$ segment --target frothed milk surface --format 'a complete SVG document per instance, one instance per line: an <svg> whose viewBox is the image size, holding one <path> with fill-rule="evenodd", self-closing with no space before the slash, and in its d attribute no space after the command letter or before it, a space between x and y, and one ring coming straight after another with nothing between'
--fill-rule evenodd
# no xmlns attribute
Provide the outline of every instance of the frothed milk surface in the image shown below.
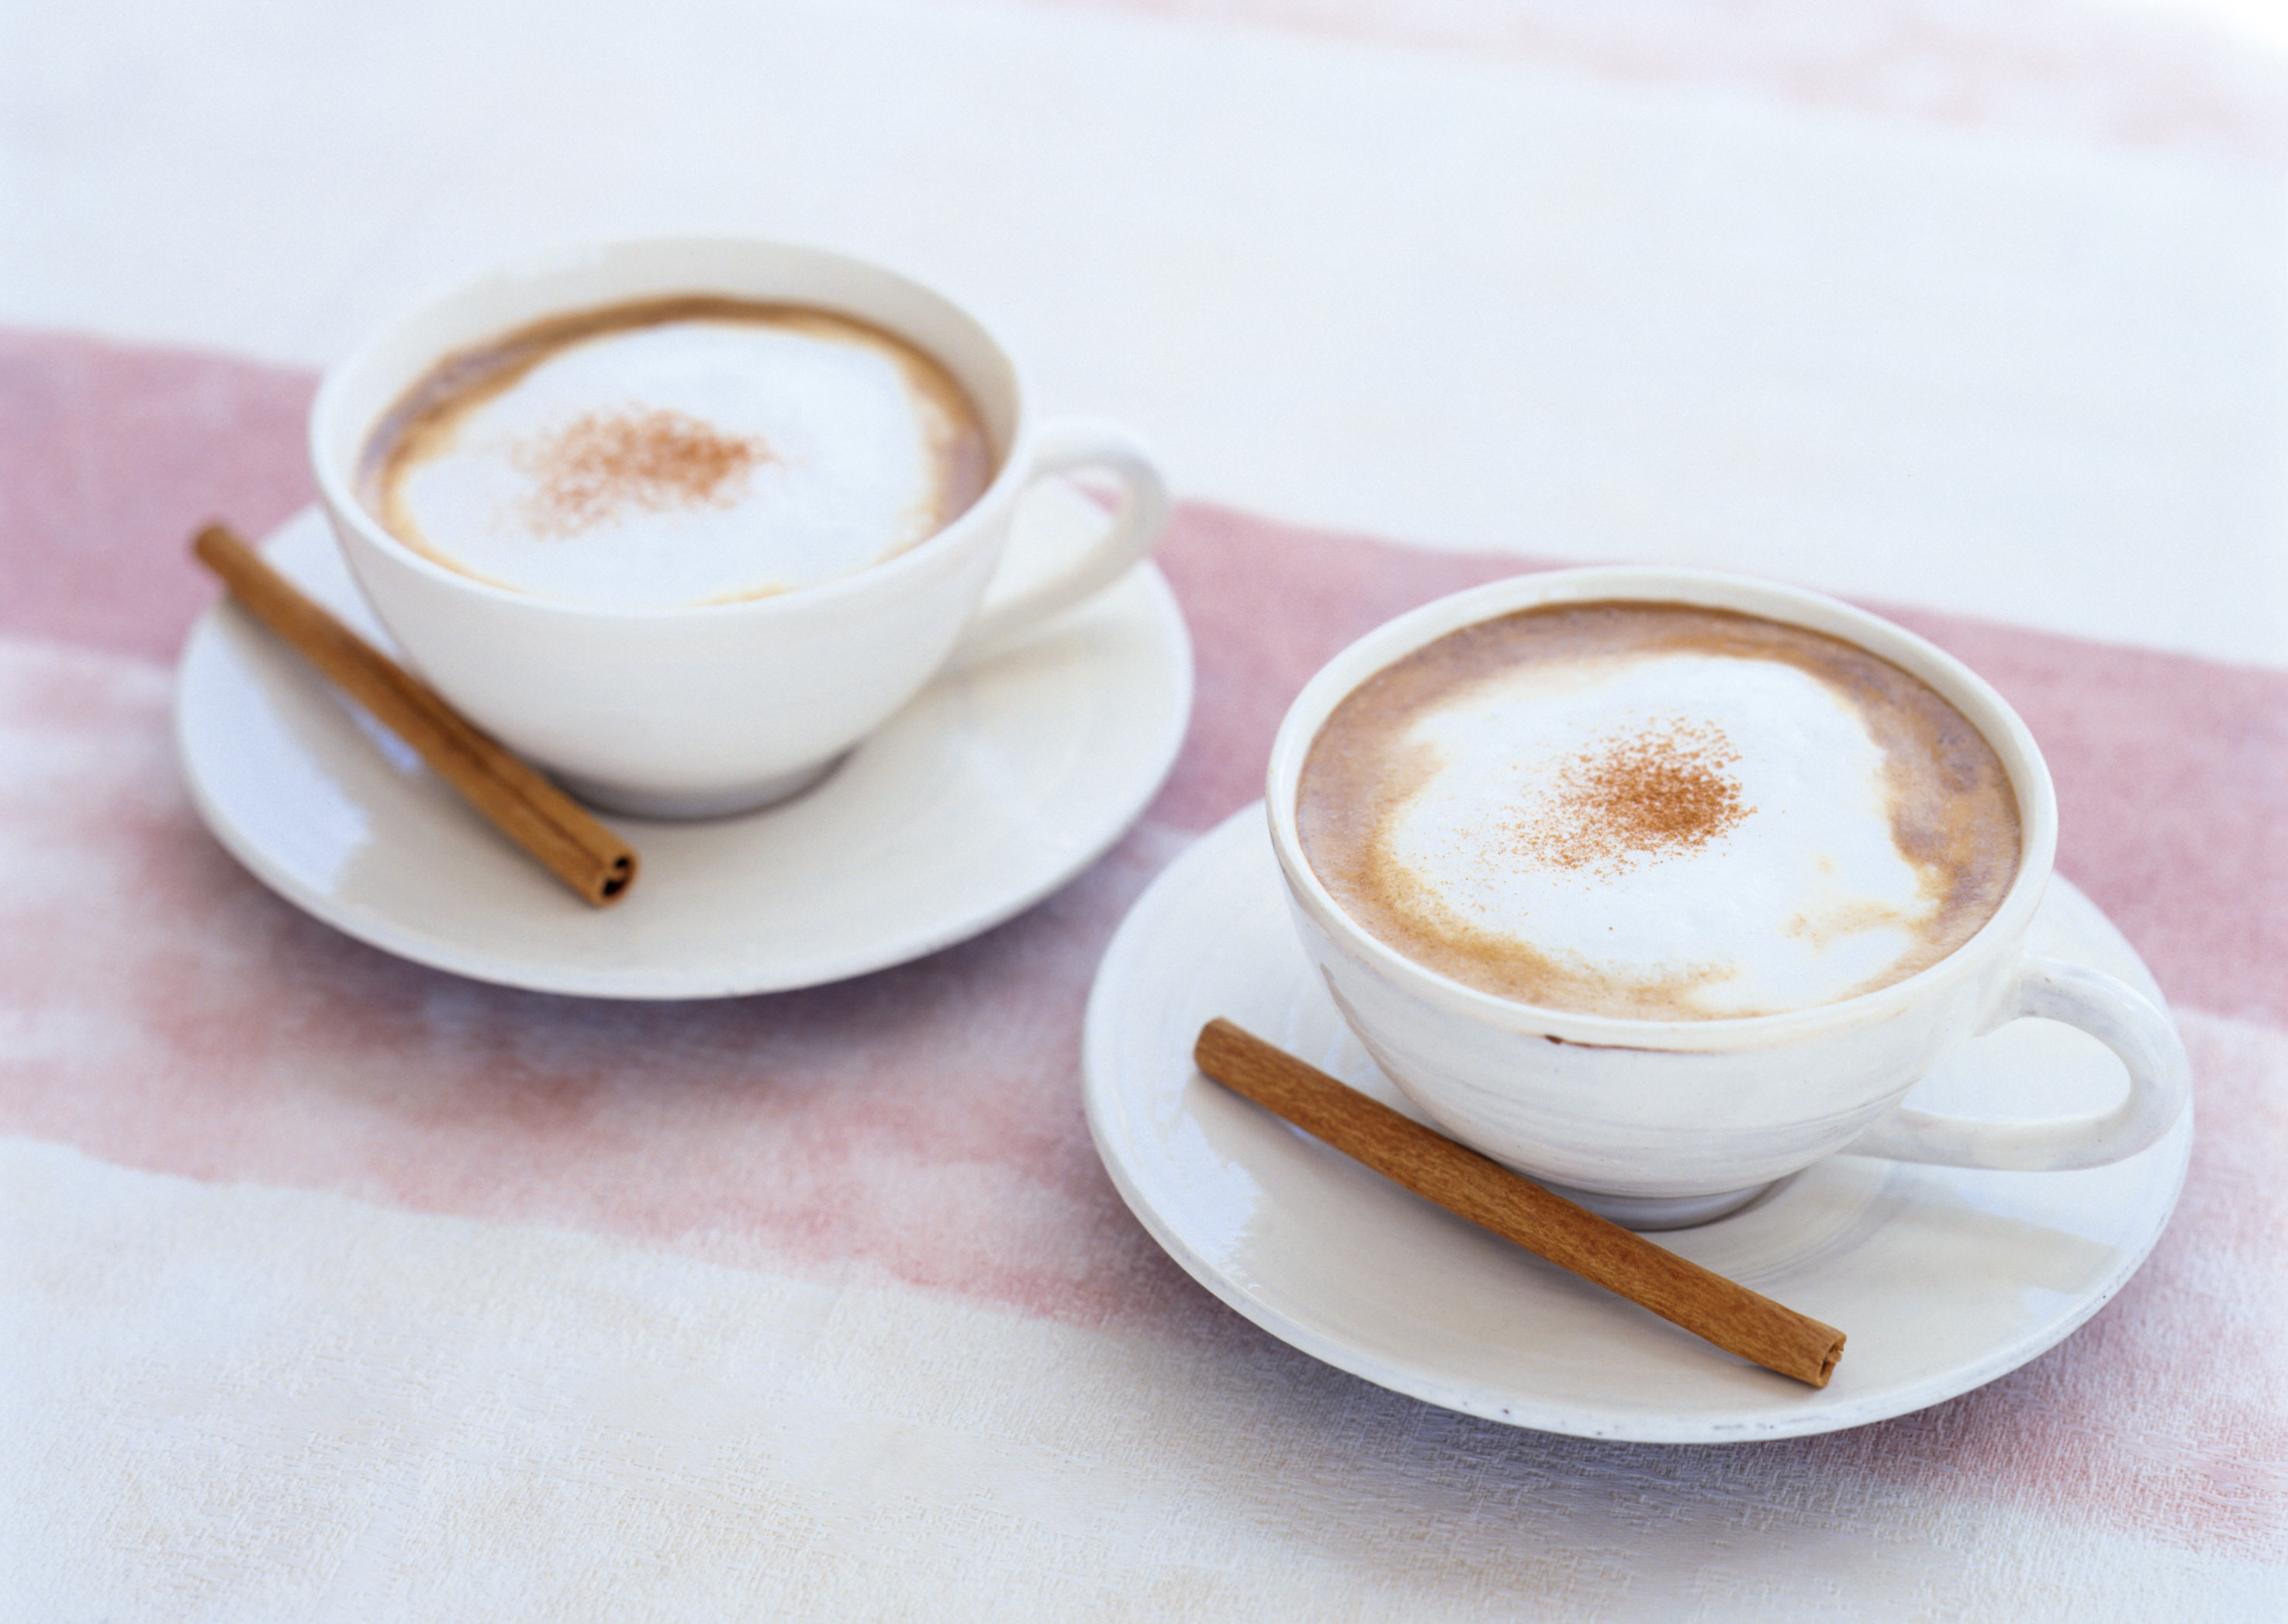
<svg viewBox="0 0 2288 1624"><path fill-rule="evenodd" d="M865 567L926 539L970 505L992 477L991 453L979 415L958 384L935 360L886 332L823 311L697 297L612 307L538 324L447 360L408 393L372 437L363 468L363 496L393 535L436 561L490 583L572 604L640 609L732 601L813 585Z"/></svg>
<svg viewBox="0 0 2288 1624"><path fill-rule="evenodd" d="M1307 860L1347 913L1389 947L1466 985L1537 1005L1581 1013L1658 1019L1736 1018L1819 1006L1905 978L1966 942L1997 908L2016 873L2021 842L2015 796L2001 761L1973 725L1930 687L1889 662L1833 638L1755 617L1672 604L1607 603L1532 609L1453 632L1386 669L1347 697L1318 733L1301 774L1297 818Z"/></svg>

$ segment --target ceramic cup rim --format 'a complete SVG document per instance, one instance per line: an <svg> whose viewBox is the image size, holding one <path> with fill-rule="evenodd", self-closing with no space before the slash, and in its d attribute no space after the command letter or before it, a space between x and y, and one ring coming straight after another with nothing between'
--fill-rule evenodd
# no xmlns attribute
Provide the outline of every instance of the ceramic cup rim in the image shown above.
<svg viewBox="0 0 2288 1624"><path fill-rule="evenodd" d="M624 236L534 251L504 261L388 317L326 368L307 416L307 454L323 505L369 544L432 584L523 613L573 621L625 623L777 619L860 594L897 590L908 576L927 571L937 555L957 546L1011 500L1029 479L1035 426L1026 375L1012 351L978 316L926 282L873 259L814 243L740 233ZM846 574L762 597L729 601L645 606L572 603L498 585L444 566L400 540L373 515L358 495L355 464L380 419L349 408L370 372L406 344L406 335L446 323L453 313L521 287L529 297L522 314L486 328L494 337L555 314L615 303L689 294L768 298L770 295L720 285L722 279L660 273L606 299L537 297L612 261L703 260L742 254L800 261L896 292L930 309L979 345L997 372L994 400L978 400L989 420L1005 400L1007 427L992 480L962 514L913 546ZM841 307L804 297L814 308L835 308L895 333L947 367L975 398L981 380L960 370L933 345L855 301ZM483 340L481 334L430 353L384 393L393 400L449 354Z"/></svg>
<svg viewBox="0 0 2288 1624"><path fill-rule="evenodd" d="M2023 935L2039 905L2054 860L2057 818L2053 781L2030 732L2002 696L1959 660L1893 622L1819 593L1731 572L1661 566L1598 566L1514 575L1441 598L1383 623L1334 656L1302 688L1280 724L1267 770L1267 811L1275 852L1291 897L1343 951L1423 1002L1474 1024L1599 1047L1702 1052L1735 1052L1773 1048L1881 1023L1939 998L1984 970ZM1301 853L1295 799L1307 749L1337 704L1374 674L1439 637L1484 620L1544 605L1609 600L1680 603L1737 611L1827 633L1891 661L1930 685L1965 715L2000 756L2017 798L2022 833L2018 868L1997 910L1970 939L1932 965L1889 985L1831 1002L1773 1014L1697 1020L1651 1019L1579 1013L1531 1004L1473 987L1414 962L1365 931L1336 902Z"/></svg>

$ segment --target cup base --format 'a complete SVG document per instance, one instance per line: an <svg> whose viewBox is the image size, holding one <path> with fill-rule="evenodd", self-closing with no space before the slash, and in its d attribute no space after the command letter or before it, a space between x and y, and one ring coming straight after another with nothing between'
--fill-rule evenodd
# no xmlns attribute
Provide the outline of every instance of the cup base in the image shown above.
<svg viewBox="0 0 2288 1624"><path fill-rule="evenodd" d="M602 811L646 819L683 821L726 818L759 811L790 799L817 786L846 757L838 755L824 762L727 789L698 793L657 791L595 781L564 773L555 774L558 781L574 798Z"/></svg>
<svg viewBox="0 0 2288 1624"><path fill-rule="evenodd" d="M1593 1212L1633 1231L1651 1232L1688 1228L1735 1214L1774 1186L1772 1183L1710 1194L1668 1198L1625 1196L1583 1190L1539 1180L1549 1190Z"/></svg>

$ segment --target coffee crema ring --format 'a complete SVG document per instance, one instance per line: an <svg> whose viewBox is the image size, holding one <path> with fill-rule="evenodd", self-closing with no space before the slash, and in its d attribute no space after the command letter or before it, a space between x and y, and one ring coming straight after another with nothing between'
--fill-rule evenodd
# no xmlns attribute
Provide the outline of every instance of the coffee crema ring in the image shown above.
<svg viewBox="0 0 2288 1624"><path fill-rule="evenodd" d="M360 460L360 498L393 536L434 562L496 586L557 601L604 607L650 608L735 601L789 591L862 570L918 544L969 510L994 477L993 451L979 409L943 364L886 329L824 310L703 295L623 304L546 319L449 356L425 373L380 420Z"/></svg>
<svg viewBox="0 0 2288 1624"><path fill-rule="evenodd" d="M1836 1002L1903 979L1951 953L1993 915L2017 871L2020 841L2015 796L2001 761L1969 721L1929 686L1892 663L1838 638L1752 615L1677 604L1613 602L1537 607L1462 628L1394 662L1347 695L1318 731L1299 776L1297 827L1307 862L1345 912L1396 952L1467 986L1545 1008L1633 1018L1708 1019L1768 1014Z"/></svg>

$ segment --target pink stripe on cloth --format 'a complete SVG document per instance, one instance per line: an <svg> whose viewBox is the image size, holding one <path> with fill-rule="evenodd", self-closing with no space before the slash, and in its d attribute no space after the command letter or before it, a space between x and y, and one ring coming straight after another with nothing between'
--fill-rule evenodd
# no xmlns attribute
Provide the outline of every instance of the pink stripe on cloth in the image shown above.
<svg viewBox="0 0 2288 1624"><path fill-rule="evenodd" d="M211 585L187 555L187 539L200 522L220 517L258 536L315 498L304 448L303 426L316 380L308 374L187 352L0 327L0 580L6 587L0 631L58 639L171 662L192 616L212 597Z"/></svg>
<svg viewBox="0 0 2288 1624"><path fill-rule="evenodd" d="M2110 646L1917 610L1891 613L1986 674L2023 713L2050 757L2062 806L2060 869L2088 890L2141 948L2170 993L2220 1013L2288 1018L2288 821L2274 815L2288 800L2288 675ZM170 660L192 617L213 594L181 551L196 524L220 514L258 535L309 499L300 426L314 382L306 375L211 356L0 329L0 631ZM1160 555L1193 626L1201 664L1195 736L1152 817L1184 828L1203 828L1259 794L1260 765L1285 702L1323 659L1383 619L1441 593L1536 565L1513 558L1437 554L1304 530L1195 503L1185 506Z"/></svg>
<svg viewBox="0 0 2288 1624"><path fill-rule="evenodd" d="M1050 0L1062 6L1254 25L1327 36L1492 58L1626 83L1712 87L1856 113L2278 164L2288 154L2288 75L2275 55L2204 18L2165 10L2033 0L1966 7L1954 0L1707 0L1688 6L1664 0L1454 0L1408 6L1339 0Z"/></svg>
<svg viewBox="0 0 2288 1624"><path fill-rule="evenodd" d="M2170 996L2216 1012L2288 1019L2288 674L2100 644L1928 611L1871 606L1962 659L1992 683L2028 721L2051 764L2062 806L2059 870L2088 891L2141 950ZM1196 503L1188 504L1161 556L1191 622L1201 663L1195 738L1158 810L1188 827L1200 828L1260 795L1261 767L1286 702L1325 659L1380 622L1436 596L1543 564L1510 558L1425 552L1299 529Z"/></svg>
<svg viewBox="0 0 2288 1624"><path fill-rule="evenodd" d="M2221 1013L2288 1018L2288 821L2274 815L2288 800L2288 675L2100 645L1923 611L1893 611L1895 617L1965 658L2020 708L2049 756L2062 803L2061 870L2089 891L2139 946L2172 995ZM258 535L309 499L300 429L314 383L307 375L194 353L0 329L0 631L170 660L192 617L213 593L181 551L195 525L218 514ZM1260 766L1285 702L1325 658L1381 620L1441 593L1536 565L1513 558L1433 553L1283 526L1195 503L1184 508L1160 555L1192 622L1201 665L1195 736L1152 817L1180 828L1200 829L1259 795Z"/></svg>
<svg viewBox="0 0 2288 1624"><path fill-rule="evenodd" d="M226 500L256 529L292 504L304 378L222 360L19 337L0 344L0 487L10 503L0 658L0 1131L69 1143L111 1161L211 1179L327 1189L409 1208L592 1231L743 1267L880 1272L918 1287L1180 1345L1222 1311L1177 1272L1124 1209L1092 1153L1075 1088L1081 1010L1095 961L1130 901L1190 836L1255 796L1266 745L1290 694L1329 653L1397 609L1519 566L1299 530L1194 503L1183 509L1164 553L1201 654L1200 698L1184 759L1139 830L1064 892L977 940L881 974L804 993L671 1007L512 994L401 963L301 916L242 874L200 828L174 772L164 666L204 591L177 567L187 529ZM2287 678L1919 614L1907 618L1991 674L2053 741L2068 812L2068 866L2130 930L2185 1003L2269 1022L2191 1021L2205 1126L2183 1216L2121 1303L2061 1349L1992 1389L1874 1430L1751 1451L1640 1452L1475 1431L1471 1448L1558 1470L1633 1460L1636 1470L1706 1475L1767 1500L1797 1470L1858 1470L1998 1505L2022 1497L2213 1551L2273 1549L2287 1517L2266 1301L2252 1288L2278 1273L2288 998L2249 957L2279 959L2287 869L2267 814L2278 803ZM113 578L141 571L165 585L114 597ZM163 456L139 453L153 433L176 442Z"/></svg>

